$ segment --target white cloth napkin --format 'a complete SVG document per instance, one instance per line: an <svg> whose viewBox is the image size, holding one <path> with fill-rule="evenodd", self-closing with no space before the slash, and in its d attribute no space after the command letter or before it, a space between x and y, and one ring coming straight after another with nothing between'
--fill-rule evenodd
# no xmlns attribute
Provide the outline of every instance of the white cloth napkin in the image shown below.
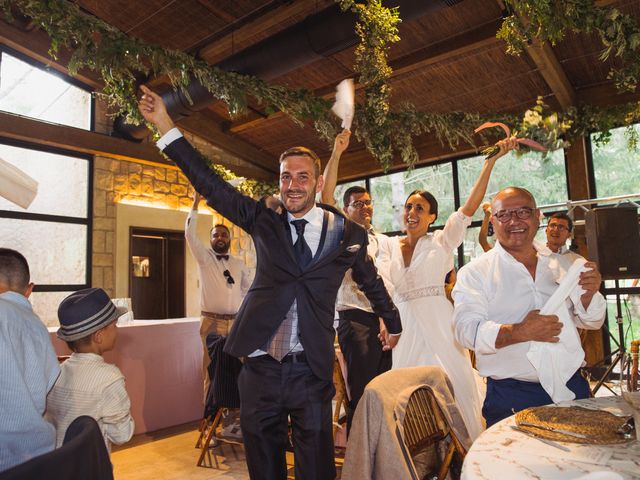
<svg viewBox="0 0 640 480"><path fill-rule="evenodd" d="M38 182L13 165L0 158L0 195L6 199L25 209L29 207L36 195L38 190Z"/></svg>
<svg viewBox="0 0 640 480"><path fill-rule="evenodd" d="M582 258L576 260L565 275L557 289L540 311L540 315L557 315L563 326L560 334L558 343L540 342L531 342L527 357L538 373L540 383L555 403L575 399L575 394L565 386L567 382L582 364L584 357L580 339L570 314L565 304L566 299L578 284L580 273L587 270L584 266L586 260Z"/></svg>
<svg viewBox="0 0 640 480"><path fill-rule="evenodd" d="M331 110L340 118L343 120L341 128L350 130L354 115L354 98L355 92L353 79L345 79L338 84L336 88L336 100Z"/></svg>

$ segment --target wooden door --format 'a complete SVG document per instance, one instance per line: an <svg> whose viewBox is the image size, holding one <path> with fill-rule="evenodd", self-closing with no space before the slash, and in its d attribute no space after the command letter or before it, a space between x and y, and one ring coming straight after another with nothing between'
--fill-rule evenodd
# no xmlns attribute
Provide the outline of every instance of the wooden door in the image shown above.
<svg viewBox="0 0 640 480"><path fill-rule="evenodd" d="M178 232L144 229L132 227L130 232L129 289L135 319L160 319L184 317L185 313L184 281L185 273L184 242L183 232Z"/></svg>

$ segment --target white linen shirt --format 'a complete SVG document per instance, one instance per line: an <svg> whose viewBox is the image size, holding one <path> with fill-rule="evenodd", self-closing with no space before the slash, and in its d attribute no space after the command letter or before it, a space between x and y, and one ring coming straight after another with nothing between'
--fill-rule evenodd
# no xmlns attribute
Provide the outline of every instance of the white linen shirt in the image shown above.
<svg viewBox="0 0 640 480"><path fill-rule="evenodd" d="M28 299L19 293L9 291L0 294L0 472L42 454L52 451L55 447L56 432L54 426L44 419L46 396L61 371L46 327L34 312Z"/></svg>
<svg viewBox="0 0 640 480"><path fill-rule="evenodd" d="M92 353L75 353L62 364L60 376L47 398L47 407L46 418L56 426L57 435L56 446L62 445L67 428L78 416L87 415L95 419L99 426L108 451L110 452L112 443L119 445L129 441L134 431L134 421L130 412L130 400L125 387L125 379L118 367L105 362L102 356Z"/></svg>
<svg viewBox="0 0 640 480"><path fill-rule="evenodd" d="M454 329L456 340L465 347L475 351L477 369L482 376L497 379L511 378L524 381L539 382L537 372L527 358L531 342L523 342L496 349L495 344L501 325L520 323L531 310L542 308L558 286L567 269L543 244L534 241L534 247L538 253L535 281L523 264L519 262L497 242L494 248L460 269L453 293L454 305ZM595 293L587 311L579 300L583 289L578 285L571 293L566 303L574 323L573 328L598 329L603 324L606 308L605 298L599 293Z"/></svg>
<svg viewBox="0 0 640 480"><path fill-rule="evenodd" d="M190 251L197 263L200 281L200 305L202 311L219 314L236 314L239 309L243 299L250 286L252 280L250 270L241 259L230 255L228 260L218 259L211 246L205 246L196 235L197 211L191 210L187 218L185 228L185 238ZM225 269L229 271L235 282L234 284L229 284L224 274Z"/></svg>

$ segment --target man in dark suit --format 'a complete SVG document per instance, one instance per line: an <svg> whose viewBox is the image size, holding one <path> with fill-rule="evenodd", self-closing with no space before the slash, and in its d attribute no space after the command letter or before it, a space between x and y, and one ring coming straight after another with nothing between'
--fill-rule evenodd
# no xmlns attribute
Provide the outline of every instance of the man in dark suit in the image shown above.
<svg viewBox="0 0 640 480"><path fill-rule="evenodd" d="M147 121L155 125L162 136L158 144L176 163L211 207L249 233L254 241L257 257L257 267L254 281L239 311L225 347L228 353L245 359L239 382L241 402L241 422L249 471L252 479L278 480L286 478L285 454L288 416L292 426L296 478L325 480L335 478L333 456L331 400L334 394L332 379L334 351L333 313L338 288L347 269L352 268L354 280L366 294L377 314L384 319L389 334L400 334L401 328L399 316L367 252L367 234L363 228L348 220L334 208L315 204L315 196L323 187L320 162L315 153L303 147L293 147L280 156L280 196L285 209L280 215L265 204L242 195L208 168L203 158L187 142L173 124L160 97L143 86L140 110ZM395 346L399 337L387 335L383 340L390 347Z"/></svg>

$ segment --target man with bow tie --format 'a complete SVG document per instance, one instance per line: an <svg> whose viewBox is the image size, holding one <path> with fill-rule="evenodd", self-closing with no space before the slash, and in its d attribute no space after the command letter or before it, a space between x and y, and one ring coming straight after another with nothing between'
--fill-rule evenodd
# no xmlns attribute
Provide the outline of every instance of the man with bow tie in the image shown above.
<svg viewBox="0 0 640 480"><path fill-rule="evenodd" d="M333 314L337 293L347 269L352 269L354 279L367 296L376 314L384 320L389 334L401 334L400 316L367 252L367 234L364 228L349 220L335 208L315 203L315 196L323 187L320 160L314 152L304 147L289 148L280 157L280 195L284 210L279 214L266 204L241 194L210 169L204 159L184 138L168 115L162 98L143 85L139 108L145 119L156 126L162 136L157 144L179 167L210 206L251 235L256 249L257 263L255 279L239 311L225 346L226 353L245 359L238 381L241 405L241 422L249 475L252 480L283 480L287 478L286 453L290 418L295 462L295 478L307 480L330 480L336 477L332 432L332 415L334 348ZM388 347L395 346L399 336L387 336Z"/></svg>
<svg viewBox="0 0 640 480"><path fill-rule="evenodd" d="M229 254L231 236L229 228L222 224L215 225L210 232L210 248L202 243L197 236L198 205L201 199L197 191L194 195L194 202L186 221L185 230L185 236L188 247L197 263L200 283L200 299L201 313L200 334L203 346L203 366L204 402L206 403L207 395L210 381L208 373L208 368L211 361L206 342L207 335L214 332L222 336L227 336L231 328L232 323L252 280L250 270L242 260Z"/></svg>

